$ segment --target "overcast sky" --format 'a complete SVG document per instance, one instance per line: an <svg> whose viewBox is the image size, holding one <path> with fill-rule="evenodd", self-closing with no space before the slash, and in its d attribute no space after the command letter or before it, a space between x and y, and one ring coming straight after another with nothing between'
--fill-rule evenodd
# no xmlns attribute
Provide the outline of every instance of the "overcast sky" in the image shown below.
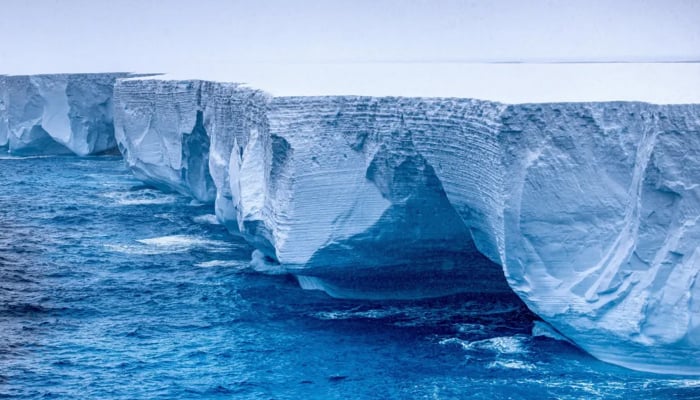
<svg viewBox="0 0 700 400"><path fill-rule="evenodd" d="M420 0L357 0L347 1L315 0L280 1L150 0L0 0L0 73L78 72L97 71L173 71L202 69L239 62L311 62L428 61L579 61L584 60L651 61L700 60L700 0L587 0L583 1L523 0L480 1Z"/></svg>

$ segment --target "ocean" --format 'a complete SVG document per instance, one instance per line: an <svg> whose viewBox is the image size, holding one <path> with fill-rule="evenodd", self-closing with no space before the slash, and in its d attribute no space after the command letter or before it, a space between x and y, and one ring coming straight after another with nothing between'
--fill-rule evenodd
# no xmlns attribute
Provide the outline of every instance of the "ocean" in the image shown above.
<svg viewBox="0 0 700 400"><path fill-rule="evenodd" d="M357 301L333 299L321 292L302 290L292 276L259 274L249 267L251 248L241 239L231 236L212 214L214 208L174 193L166 193L143 185L130 174L119 157L0 157L0 399L526 399L700 399L700 379L635 372L598 361L566 341L552 339L549 329L513 294L500 295L466 294L434 299L406 301Z"/></svg>

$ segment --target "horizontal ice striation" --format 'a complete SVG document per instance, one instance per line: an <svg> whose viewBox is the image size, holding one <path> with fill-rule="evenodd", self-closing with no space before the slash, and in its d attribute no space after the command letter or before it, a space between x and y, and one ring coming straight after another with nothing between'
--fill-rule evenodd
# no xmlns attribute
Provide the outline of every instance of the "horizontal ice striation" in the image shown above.
<svg viewBox="0 0 700 400"><path fill-rule="evenodd" d="M502 160L507 172L504 181L505 272L511 286L533 310L582 347L601 359L633 368L656 372L700 374L700 285L696 285L700 265L700 105L659 106L641 103L582 103L510 106L502 116Z"/></svg>
<svg viewBox="0 0 700 400"><path fill-rule="evenodd" d="M241 149L247 144L248 132L260 123L255 116L263 113L254 111L265 98L259 91L242 88L235 84L200 81L174 81L154 79L130 80L119 80L115 87L115 136L127 164L139 178L158 187L183 193L203 202L216 201L217 214L225 221L235 220L232 202L228 177L229 161L235 152L240 159Z"/></svg>
<svg viewBox="0 0 700 400"><path fill-rule="evenodd" d="M128 163L142 179L205 200L216 200L216 214L233 232L242 235L281 270L296 274L303 287L324 290L337 297L384 298L430 296L459 291L505 291L503 277L532 310L599 359L636 369L667 373L700 374L700 290L696 282L700 267L700 105L658 105L630 102L508 104L464 99L337 96L275 97L234 84L153 79L120 80L116 92L117 137Z"/></svg>
<svg viewBox="0 0 700 400"><path fill-rule="evenodd" d="M6 114L9 149L13 154L76 154L82 156L101 153L115 148L112 112L112 96L114 83L118 77L125 77L125 73L101 73L97 74L67 74L20 76L6 76L0 83L4 87L6 112L0 111L0 116ZM2 140L2 127L0 127L0 140Z"/></svg>
<svg viewBox="0 0 700 400"><path fill-rule="evenodd" d="M453 132L475 133L484 131L496 138L488 119L500 108L492 103L469 100L450 100L340 96L336 97L282 97L272 99L268 108L269 136L257 140L270 140L269 145L244 150L240 184L243 230L251 226L268 239L268 255L302 277L300 281L304 287L321 288L337 297L405 297L428 296L461 291L507 291L499 267L481 253L494 256L491 243L475 232L487 231L488 219L475 219L467 210L480 201L474 196L464 196L454 205L449 198L459 189L443 186L439 176L448 165L436 163L427 150ZM476 168L484 159L464 160L466 187L477 181ZM258 168L261 163L270 171L252 181L267 180L262 186L263 200L258 194L262 191L248 182ZM269 151L267 163L257 155Z"/></svg>
<svg viewBox="0 0 700 400"><path fill-rule="evenodd" d="M233 180L229 179L231 169L239 170L243 151L248 145L249 138L259 131L266 132L266 117L265 112L268 96L259 90L252 90L235 84L212 82L202 82L202 102L201 106L205 130L210 137L208 169L216 190L215 203L215 212L219 220L226 224L227 228L234 233L240 232L238 225L238 188L238 175L235 175ZM256 236L248 236L249 241L254 241Z"/></svg>

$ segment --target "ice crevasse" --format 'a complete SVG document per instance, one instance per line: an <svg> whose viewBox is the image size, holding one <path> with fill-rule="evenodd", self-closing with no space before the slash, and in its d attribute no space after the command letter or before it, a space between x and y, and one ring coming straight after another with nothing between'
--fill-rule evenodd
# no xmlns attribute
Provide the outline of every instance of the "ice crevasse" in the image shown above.
<svg viewBox="0 0 700 400"><path fill-rule="evenodd" d="M594 356L619 365L652 372L700 374L700 286L696 285L700 260L700 104L659 105L632 101L556 102L520 104L459 98L363 96L275 96L247 85L154 77L118 80L115 90L116 138L128 164L143 180L214 203L217 216L233 232L243 236L280 269L297 275L303 287L322 289L337 297L420 297L460 291L495 292L506 290L502 277L533 311Z"/></svg>

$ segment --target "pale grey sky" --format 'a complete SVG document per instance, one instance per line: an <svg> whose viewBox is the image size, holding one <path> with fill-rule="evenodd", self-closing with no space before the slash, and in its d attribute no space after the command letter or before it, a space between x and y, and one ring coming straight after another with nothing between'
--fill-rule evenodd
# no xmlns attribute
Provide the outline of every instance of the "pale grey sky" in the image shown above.
<svg viewBox="0 0 700 400"><path fill-rule="evenodd" d="M322 62L419 61L426 62L463 61L571 61L578 60L655 61L700 60L700 0L587 0L583 1L523 0L466 1L443 0L355 0L351 1L311 0L286 1L144 0L0 0L0 73L82 72L93 71L158 71L205 70L239 62Z"/></svg>

